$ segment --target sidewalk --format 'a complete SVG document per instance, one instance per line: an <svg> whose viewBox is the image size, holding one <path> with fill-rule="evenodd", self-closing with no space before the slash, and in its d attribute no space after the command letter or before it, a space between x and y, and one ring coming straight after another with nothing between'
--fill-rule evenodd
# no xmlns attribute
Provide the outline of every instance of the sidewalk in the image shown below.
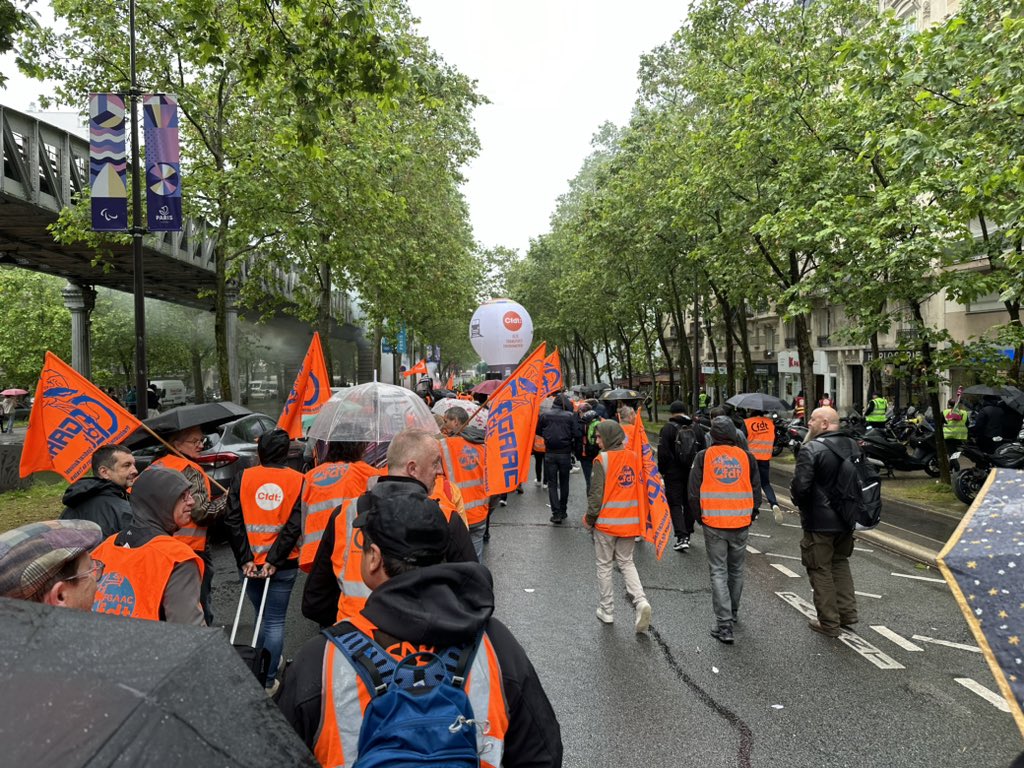
<svg viewBox="0 0 1024 768"><path fill-rule="evenodd" d="M875 530L857 532L856 537L914 560L935 567L938 553L959 524L961 516L896 499L886 497L884 477L882 490L883 508L881 522ZM793 466L772 462L772 484L776 491L788 497L788 488L793 476Z"/></svg>

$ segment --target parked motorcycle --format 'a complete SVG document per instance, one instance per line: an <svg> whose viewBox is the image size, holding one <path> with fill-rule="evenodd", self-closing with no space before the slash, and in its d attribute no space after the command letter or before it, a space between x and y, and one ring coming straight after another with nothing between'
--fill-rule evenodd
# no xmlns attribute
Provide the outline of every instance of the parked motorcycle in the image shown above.
<svg viewBox="0 0 1024 768"><path fill-rule="evenodd" d="M968 505L972 504L986 480L992 468L1024 469L1024 446L1019 442L1011 442L998 446L993 453L987 453L972 443L965 444L959 452L953 454L953 459L965 458L971 461L974 466L957 472L953 475L952 486L954 493L960 501Z"/></svg>
<svg viewBox="0 0 1024 768"><path fill-rule="evenodd" d="M935 443L934 432L927 423L910 424L906 421L900 421L891 428L875 428L866 432L859 440L869 460L886 469L890 477L894 471L913 471L922 470L931 477L938 477L940 472Z"/></svg>
<svg viewBox="0 0 1024 768"><path fill-rule="evenodd" d="M792 450L794 457L796 457L808 434L808 428L803 422L798 419L794 419L790 423L786 430L786 436L788 440L788 447Z"/></svg>

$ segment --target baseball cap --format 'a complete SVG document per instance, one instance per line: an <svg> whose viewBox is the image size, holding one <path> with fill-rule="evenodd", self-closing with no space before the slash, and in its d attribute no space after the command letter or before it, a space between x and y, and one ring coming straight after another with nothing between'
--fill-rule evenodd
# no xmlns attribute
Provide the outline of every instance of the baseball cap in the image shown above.
<svg viewBox="0 0 1024 768"><path fill-rule="evenodd" d="M102 538L101 528L94 522L81 520L50 520L26 524L0 535L0 596L18 599L30 599L69 562L97 546Z"/></svg>
<svg viewBox="0 0 1024 768"><path fill-rule="evenodd" d="M675 400L670 404L669 409L670 413L675 414L681 413L685 413L686 409L686 406L684 402L680 400Z"/></svg>
<svg viewBox="0 0 1024 768"><path fill-rule="evenodd" d="M379 484L359 500L360 511L352 526L363 529L380 549L382 554L419 566L436 564L444 561L450 538L449 524L436 501L429 498L421 487L403 483L400 488L395 488L393 483Z"/></svg>

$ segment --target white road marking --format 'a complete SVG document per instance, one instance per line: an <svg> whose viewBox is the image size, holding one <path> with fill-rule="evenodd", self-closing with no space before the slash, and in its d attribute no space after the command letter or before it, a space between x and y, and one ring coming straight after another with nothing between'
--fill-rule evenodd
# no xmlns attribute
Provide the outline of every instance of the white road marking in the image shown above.
<svg viewBox="0 0 1024 768"><path fill-rule="evenodd" d="M919 652L925 650L916 644L911 642L897 633L882 625L870 625L873 630L905 650Z"/></svg>
<svg viewBox="0 0 1024 768"><path fill-rule="evenodd" d="M748 544L746 548L748 553L755 554L761 554L761 551L749 545Z"/></svg>
<svg viewBox="0 0 1024 768"><path fill-rule="evenodd" d="M921 576L911 574L907 574L892 572L891 575L893 576L910 579L944 584L946 583L944 579Z"/></svg>
<svg viewBox="0 0 1024 768"><path fill-rule="evenodd" d="M771 535L767 534L753 532L749 532L749 536L751 536L763 538L771 538Z"/></svg>
<svg viewBox="0 0 1024 768"><path fill-rule="evenodd" d="M802 526L798 524L787 523L783 523L781 524L783 527L787 527L800 529Z"/></svg>
<svg viewBox="0 0 1024 768"><path fill-rule="evenodd" d="M855 591L855 595L877 599L882 599L882 595L857 591Z"/></svg>
<svg viewBox="0 0 1024 768"><path fill-rule="evenodd" d="M799 578L800 576L785 566L781 564L777 563L770 563L770 565L781 573L791 578Z"/></svg>
<svg viewBox="0 0 1024 768"><path fill-rule="evenodd" d="M801 560L800 557L782 554L776 553L766 553L767 556L772 557L776 557L786 559L797 560Z"/></svg>
<svg viewBox="0 0 1024 768"><path fill-rule="evenodd" d="M955 682L965 687L987 701L1001 711L1008 713L1010 712L1010 708L1004 697L992 691L973 680L969 678L954 678Z"/></svg>
<svg viewBox="0 0 1024 768"><path fill-rule="evenodd" d="M838 639L880 669L887 670L904 669L903 665L877 648L864 638L848 630L842 629ZM817 614L813 605L795 593L787 592L777 592L776 594L785 602L789 604L809 619L817 619Z"/></svg>
<svg viewBox="0 0 1024 768"><path fill-rule="evenodd" d="M859 547L854 547L854 550L857 551L869 553L873 553L874 551L875 550Z"/></svg>
<svg viewBox="0 0 1024 768"><path fill-rule="evenodd" d="M913 635L912 639L933 644L972 652L977 653L981 653L981 649L975 646L937 639L919 635Z"/></svg>

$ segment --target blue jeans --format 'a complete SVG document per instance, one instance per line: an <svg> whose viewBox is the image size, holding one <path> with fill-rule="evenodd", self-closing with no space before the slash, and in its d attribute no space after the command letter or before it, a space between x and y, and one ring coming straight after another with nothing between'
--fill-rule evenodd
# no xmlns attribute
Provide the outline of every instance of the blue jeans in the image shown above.
<svg viewBox="0 0 1024 768"><path fill-rule="evenodd" d="M585 458L580 460L580 464L585 481L587 493L589 496L592 475L593 459L587 459Z"/></svg>
<svg viewBox="0 0 1024 768"><path fill-rule="evenodd" d="M298 569L290 569L276 572L271 578L260 631L257 641L257 647L266 648L270 653L270 669L267 679L268 687L275 679L283 649L285 621L291 593L298 574ZM264 590L264 579L250 578L247 584L247 596L258 613Z"/></svg>
<svg viewBox="0 0 1024 768"><path fill-rule="evenodd" d="M733 529L720 529L704 526L704 536L711 580L713 607L718 626L729 625L736 620L743 587L743 572L749 528Z"/></svg>
<svg viewBox="0 0 1024 768"><path fill-rule="evenodd" d="M557 515L563 518L567 517L567 507L569 492L569 483L571 464L571 453L555 453L547 452L545 456L545 466L544 470L545 478L548 484L549 500L553 516Z"/></svg>
<svg viewBox="0 0 1024 768"><path fill-rule="evenodd" d="M758 460L757 463L762 491L765 498L772 506L777 505L778 501L775 493L770 483L770 461L764 461Z"/></svg>

